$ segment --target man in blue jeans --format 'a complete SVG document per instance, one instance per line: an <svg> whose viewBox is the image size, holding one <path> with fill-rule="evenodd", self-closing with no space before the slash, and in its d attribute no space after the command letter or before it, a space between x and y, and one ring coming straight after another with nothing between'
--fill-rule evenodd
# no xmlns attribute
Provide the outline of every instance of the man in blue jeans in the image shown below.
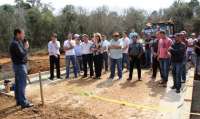
<svg viewBox="0 0 200 119"><path fill-rule="evenodd" d="M171 39L167 37L165 31L160 31L160 39L158 45L158 59L160 63L161 75L162 77L160 78L162 78L159 84L164 87L168 86L167 85L169 72L170 62L170 54L168 52L169 47L171 47L172 41Z"/></svg>
<svg viewBox="0 0 200 119"><path fill-rule="evenodd" d="M13 66L13 68L15 75L15 97L17 105L17 106L21 106L23 108L28 108L33 106L33 104L32 104L26 99L25 95L25 91L27 83L26 84L27 72L27 65L26 67L27 61L27 51L29 47L28 41L27 41L24 39L25 35L24 31L20 29L15 29L14 32L14 37L9 46L9 50Z"/></svg>
<svg viewBox="0 0 200 119"><path fill-rule="evenodd" d="M123 52L122 65L122 71L124 68L124 64L126 64L127 71L129 71L130 67L129 57L128 52L130 40L128 37L128 33L126 31L124 32L123 33L123 39L122 37L123 45L123 50L122 48Z"/></svg>
<svg viewBox="0 0 200 119"><path fill-rule="evenodd" d="M182 79L182 83L185 83L186 81L186 76L187 72L186 67L187 62L186 49L184 53L183 52L184 56L183 59L184 59L182 67L182 71L181 75ZM182 42L184 42L187 47L187 40L186 35L187 35L186 31L182 31L180 34L180 35Z"/></svg>
<svg viewBox="0 0 200 119"><path fill-rule="evenodd" d="M183 64L185 54L184 56L184 54L186 50L186 47L184 43L182 42L180 36L182 35L179 33L177 33L176 36L175 44L174 42L171 47L169 49L169 53L171 54L172 70L174 85L173 84L172 89L176 89L176 93L180 93L181 83L181 76Z"/></svg>
<svg viewBox="0 0 200 119"><path fill-rule="evenodd" d="M69 33L67 37L68 37L68 39L64 41L65 58L66 60L66 79L69 79L70 67L70 62L72 63L74 72L74 77L77 78L77 76L78 72L76 64L76 56L74 48L76 43L75 44L75 40L72 39L72 33Z"/></svg>
<svg viewBox="0 0 200 119"><path fill-rule="evenodd" d="M123 43L121 39L120 41L120 34L118 32L114 32L113 34L113 38L110 42L109 48L110 54L110 58L111 64L110 68L111 72L110 77L111 81L114 77L115 73L115 67L117 64L118 74L119 80L123 79L122 78L122 55Z"/></svg>

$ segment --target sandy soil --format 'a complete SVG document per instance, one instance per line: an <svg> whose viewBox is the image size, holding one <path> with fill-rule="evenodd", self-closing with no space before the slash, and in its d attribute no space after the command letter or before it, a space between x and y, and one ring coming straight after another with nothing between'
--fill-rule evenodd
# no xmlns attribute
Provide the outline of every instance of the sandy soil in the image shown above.
<svg viewBox="0 0 200 119"><path fill-rule="evenodd" d="M29 56L28 67L28 73L31 74L38 73L39 69L41 71L48 71L49 69L49 59L48 55L44 54L38 54L40 55L35 55ZM5 57L1 58L0 59L0 63L1 67L0 72L0 78L6 79L9 78L13 77L12 66L10 59L11 58ZM61 55L61 61L60 59L61 65L60 63L61 67L63 67L65 66L65 62L64 57L65 56Z"/></svg>
<svg viewBox="0 0 200 119"><path fill-rule="evenodd" d="M128 82L125 79L121 81L115 80L112 83L107 80L109 73L103 75L103 77L101 80L87 79L73 79L73 75L71 79L67 81L63 80L56 82L52 82L48 81L44 82L44 86L45 104L49 105L56 104L73 108L78 108L82 107L88 114L96 116L99 119L153 119L159 112L156 110L151 110L143 108L130 107L123 105L105 101L90 97L88 94L96 95L110 99L125 101L138 105L155 106L159 106L159 100L163 97L165 93L165 89L157 86L158 81L159 79L155 81L151 81L149 77L149 70L143 70L143 81L137 81L135 76L132 81ZM39 84L28 85L27 92L28 96L32 101L36 103L40 102L39 88ZM124 73L125 77L127 77L128 73ZM136 74L136 71L133 73Z"/></svg>
<svg viewBox="0 0 200 119"><path fill-rule="evenodd" d="M46 119L44 118L53 119L91 119L95 118L102 119L154 119L160 112L157 110L153 110L145 108L142 108L142 106L153 107L159 106L160 99L164 98L166 89L158 86L158 82L160 79L159 72L156 80L151 80L150 77L152 71L148 70L142 70L142 81L137 81L137 73L135 69L134 72L133 81L126 81L127 76L129 72L124 72L123 75L124 79L120 81L116 79L112 81L107 80L109 73L104 73L101 80L95 80L90 78L84 79L79 78L77 79L73 79L73 74L69 80L62 80L54 82L48 80L43 82L45 105L44 107L38 106L41 102L39 85L38 83L34 83L28 86L26 93L28 97L36 106L33 108L11 112L14 101L9 99L5 99L5 101L1 101L2 98L0 98L0 105L6 105L4 106L0 106L0 118L5 117L8 119L23 118ZM31 56L31 61L30 66L33 73L38 71L38 69L48 70L48 56L44 56ZM141 105L131 107L124 105L102 100L93 97L92 98L90 94L99 96L108 99L121 101L125 101L131 103L135 105ZM0 64L4 61L8 61L8 59L0 59ZM169 79L172 79L171 74ZM62 63L64 66L64 59ZM8 101L8 104L4 103ZM9 108L11 105L11 109Z"/></svg>
<svg viewBox="0 0 200 119"><path fill-rule="evenodd" d="M47 105L43 106L37 105L31 108L27 109L23 109L23 110L19 107L15 106L14 100L12 97L8 97L3 95L0 95L1 96L0 101L0 118L3 119L96 119L96 117L88 114L82 109L81 108L71 109L70 108L59 105Z"/></svg>

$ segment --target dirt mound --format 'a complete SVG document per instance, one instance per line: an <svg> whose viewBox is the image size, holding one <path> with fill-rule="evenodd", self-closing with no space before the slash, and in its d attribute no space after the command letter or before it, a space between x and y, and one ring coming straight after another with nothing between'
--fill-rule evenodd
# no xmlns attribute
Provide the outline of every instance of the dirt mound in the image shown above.
<svg viewBox="0 0 200 119"><path fill-rule="evenodd" d="M97 118L93 116L86 113L85 112L83 109L71 109L67 107L63 107L60 105L50 105L42 106L38 105L31 108L29 108L21 110L21 108L15 106L15 102L14 98L5 96L4 95L0 95L0 116L1 119L97 119Z"/></svg>
<svg viewBox="0 0 200 119"><path fill-rule="evenodd" d="M55 106L36 106L32 108L22 110L14 113L14 114L9 115L4 119L15 119L17 118L22 119L20 118L27 119L58 119L96 119L95 117L85 113L83 110L77 109L70 109L66 107L62 107L58 105L53 105Z"/></svg>

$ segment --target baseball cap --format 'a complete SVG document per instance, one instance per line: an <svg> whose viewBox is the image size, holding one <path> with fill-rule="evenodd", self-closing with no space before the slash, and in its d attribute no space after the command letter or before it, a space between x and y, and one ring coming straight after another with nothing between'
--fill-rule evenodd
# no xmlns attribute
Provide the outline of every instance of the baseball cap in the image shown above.
<svg viewBox="0 0 200 119"><path fill-rule="evenodd" d="M75 39L76 38L79 38L81 36L78 34L74 34Z"/></svg>

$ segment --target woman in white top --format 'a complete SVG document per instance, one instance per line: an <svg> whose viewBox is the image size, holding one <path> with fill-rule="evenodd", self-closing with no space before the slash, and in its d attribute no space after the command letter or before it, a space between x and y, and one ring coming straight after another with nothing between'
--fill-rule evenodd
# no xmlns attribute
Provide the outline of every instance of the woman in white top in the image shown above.
<svg viewBox="0 0 200 119"><path fill-rule="evenodd" d="M103 50L102 45L103 41L102 43L102 38L100 33L96 33L94 36L94 41L93 45L91 49L93 53L93 57L95 69L95 75L94 79L100 79L102 70L103 62Z"/></svg>
<svg viewBox="0 0 200 119"><path fill-rule="evenodd" d="M90 40L89 42L89 36L87 34L83 34L82 37L83 43L81 44L82 48L82 54L83 66L84 74L83 78L86 78L87 76L87 65L89 65L90 72L90 76L91 78L94 74L93 67L93 55L91 49L91 48L93 44Z"/></svg>

